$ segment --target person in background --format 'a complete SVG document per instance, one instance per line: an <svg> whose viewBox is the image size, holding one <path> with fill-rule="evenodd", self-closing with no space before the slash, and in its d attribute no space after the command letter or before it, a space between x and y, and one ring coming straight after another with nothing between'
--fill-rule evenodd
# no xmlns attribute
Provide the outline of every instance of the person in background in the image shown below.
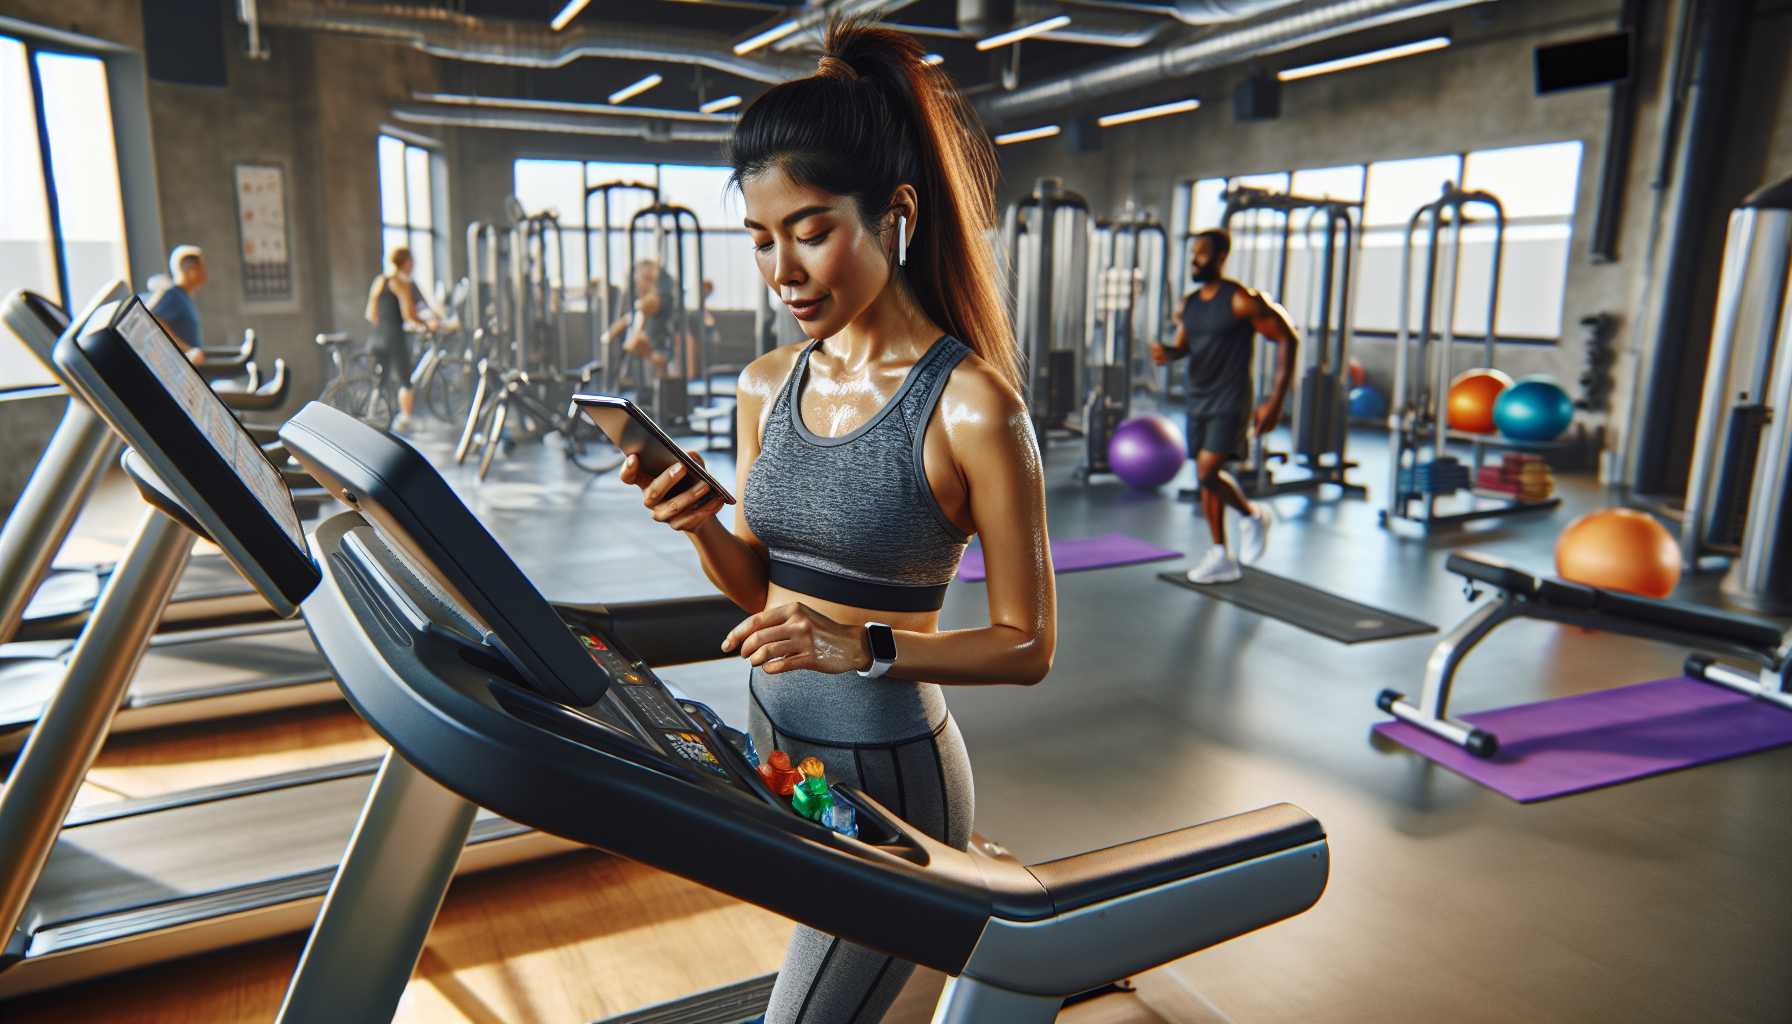
<svg viewBox="0 0 1792 1024"><path fill-rule="evenodd" d="M633 269L635 301L633 309L613 323L606 334L606 342L622 337L622 352L637 357L653 367L652 377L666 372L673 353L671 333L673 316L667 300L673 293L673 285L656 260L646 259L638 262ZM647 386L648 380L637 381L638 386Z"/></svg>
<svg viewBox="0 0 1792 1024"><path fill-rule="evenodd" d="M1243 578L1239 562L1252 563L1262 556L1275 515L1268 501L1250 502L1223 466L1229 460L1246 457L1249 436L1265 434L1279 423L1294 373L1298 334L1283 308L1267 296L1223 274L1232 239L1225 230L1209 229L1194 235L1189 273L1197 287L1186 295L1176 336L1171 346L1151 345L1152 362L1161 366L1178 359L1188 359L1187 445L1196 466L1202 508L1213 544L1186 577L1196 584L1229 583ZM1278 343L1275 379L1269 397L1253 407L1251 372L1255 335ZM1227 545L1224 516L1227 508L1239 513L1237 557Z"/></svg>
<svg viewBox="0 0 1792 1024"><path fill-rule="evenodd" d="M150 312L159 319L195 366L204 363L204 339L199 311L192 297L208 280L206 263L201 248L190 244L181 244L172 250L168 259L172 280L152 292L147 302Z"/></svg>
<svg viewBox="0 0 1792 1024"><path fill-rule="evenodd" d="M375 279L370 290L365 317L376 329L376 355L389 378L398 382L399 416L394 420L393 429L403 431L411 426L415 397L410 385L412 359L406 330L434 330L437 325L433 316L421 302L418 289L412 278L413 257L409 248L401 246L392 250L389 256L389 270Z"/></svg>

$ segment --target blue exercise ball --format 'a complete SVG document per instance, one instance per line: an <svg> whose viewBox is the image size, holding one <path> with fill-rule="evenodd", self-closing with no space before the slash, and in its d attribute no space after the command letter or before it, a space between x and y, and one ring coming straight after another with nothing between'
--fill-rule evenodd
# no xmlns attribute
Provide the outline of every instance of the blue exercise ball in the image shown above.
<svg viewBox="0 0 1792 1024"><path fill-rule="evenodd" d="M1186 458L1186 446L1182 432L1174 422L1160 415L1144 415L1124 421L1115 430L1108 443L1108 459L1113 472L1132 488L1155 489L1175 478Z"/></svg>
<svg viewBox="0 0 1792 1024"><path fill-rule="evenodd" d="M1363 384L1350 389L1348 396L1348 406L1349 416L1354 419L1384 419L1389 411L1386 397L1371 385Z"/></svg>
<svg viewBox="0 0 1792 1024"><path fill-rule="evenodd" d="M1512 440L1535 442L1553 441L1565 431L1572 421L1574 408L1571 398L1554 380L1543 376L1533 376L1521 380L1504 390L1495 401L1493 416L1495 424L1502 435Z"/></svg>

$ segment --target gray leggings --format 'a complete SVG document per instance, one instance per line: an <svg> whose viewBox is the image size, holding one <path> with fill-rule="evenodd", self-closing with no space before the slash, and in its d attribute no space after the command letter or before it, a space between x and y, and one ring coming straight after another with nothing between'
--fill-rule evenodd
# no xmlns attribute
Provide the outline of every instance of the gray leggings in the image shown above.
<svg viewBox="0 0 1792 1024"><path fill-rule="evenodd" d="M972 831L974 804L970 764L960 731L948 714L934 731L892 742L860 743L839 736L827 739L802 734L799 722L773 722L755 695L749 713L749 730L762 757L774 750L786 750L794 763L811 754L825 762L830 782L863 790L925 834L963 850ZM881 1019L914 969L914 965L799 924L775 983L765 1018L766 1024L874 1024Z"/></svg>

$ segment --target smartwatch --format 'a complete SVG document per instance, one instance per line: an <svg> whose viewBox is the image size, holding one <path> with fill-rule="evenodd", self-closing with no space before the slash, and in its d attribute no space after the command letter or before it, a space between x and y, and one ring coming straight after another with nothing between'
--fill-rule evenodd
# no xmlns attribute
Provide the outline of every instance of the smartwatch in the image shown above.
<svg viewBox="0 0 1792 1024"><path fill-rule="evenodd" d="M894 664L896 659L896 647L893 630L889 625L876 622L865 623L865 633L872 660L870 668L858 671L859 677L876 678L885 675Z"/></svg>

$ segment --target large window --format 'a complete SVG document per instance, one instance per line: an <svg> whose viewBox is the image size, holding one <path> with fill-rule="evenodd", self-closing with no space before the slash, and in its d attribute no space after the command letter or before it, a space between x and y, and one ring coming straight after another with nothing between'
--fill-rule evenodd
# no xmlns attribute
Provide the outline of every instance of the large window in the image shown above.
<svg viewBox="0 0 1792 1024"><path fill-rule="evenodd" d="M97 57L48 49L12 37L0 36L0 137L8 140L0 149L0 289L29 288L68 306L78 305L112 279L129 276L123 210L105 66ZM49 373L21 347L0 344L0 389L50 383Z"/></svg>
<svg viewBox="0 0 1792 1024"><path fill-rule="evenodd" d="M444 253L441 232L436 228L438 195L439 164L434 154L427 148L389 134L381 134L378 139L378 155L381 201L381 266L385 266L391 252L398 247L409 247L414 259L413 278L429 293L437 282L437 261Z"/></svg>
<svg viewBox="0 0 1792 1024"><path fill-rule="evenodd" d="M515 194L528 212L556 211L566 235L567 307L583 308L585 287L603 276L604 191L587 196L589 191L608 184L608 214L609 283L620 294L628 287L629 228L636 213L652 203L649 192L621 186L643 184L656 187L663 202L691 209L703 231L702 277L715 285L706 305L718 309L750 309L756 305L761 284L751 256L749 237L742 226L739 196L726 187L730 169L722 166L543 160L517 160L515 167ZM636 260L652 257L670 261L675 240L669 233L655 241L650 220L644 219L633 238ZM694 307L697 300L696 251L692 239L686 237L686 303Z"/></svg>
<svg viewBox="0 0 1792 1024"><path fill-rule="evenodd" d="M1580 142L1564 142L1257 175L1206 179L1188 184L1191 233L1221 223L1227 190L1237 184L1362 202L1363 239L1357 261L1353 321L1359 333L1392 333L1398 328L1400 269L1408 225L1415 210L1437 197L1446 182L1498 196L1507 220L1496 333L1507 339L1557 340L1561 333L1567 268L1582 151ZM1284 288L1278 297L1299 322L1310 317L1314 250L1308 247L1304 221L1298 213L1288 251L1286 286L1282 286L1280 224L1259 226L1247 217L1233 224L1237 254L1228 270L1250 283L1267 289ZM1484 206L1470 207L1458 264L1456 330L1472 336L1484 328L1494 235ZM1418 325L1425 248L1422 234L1416 251L1410 323Z"/></svg>

